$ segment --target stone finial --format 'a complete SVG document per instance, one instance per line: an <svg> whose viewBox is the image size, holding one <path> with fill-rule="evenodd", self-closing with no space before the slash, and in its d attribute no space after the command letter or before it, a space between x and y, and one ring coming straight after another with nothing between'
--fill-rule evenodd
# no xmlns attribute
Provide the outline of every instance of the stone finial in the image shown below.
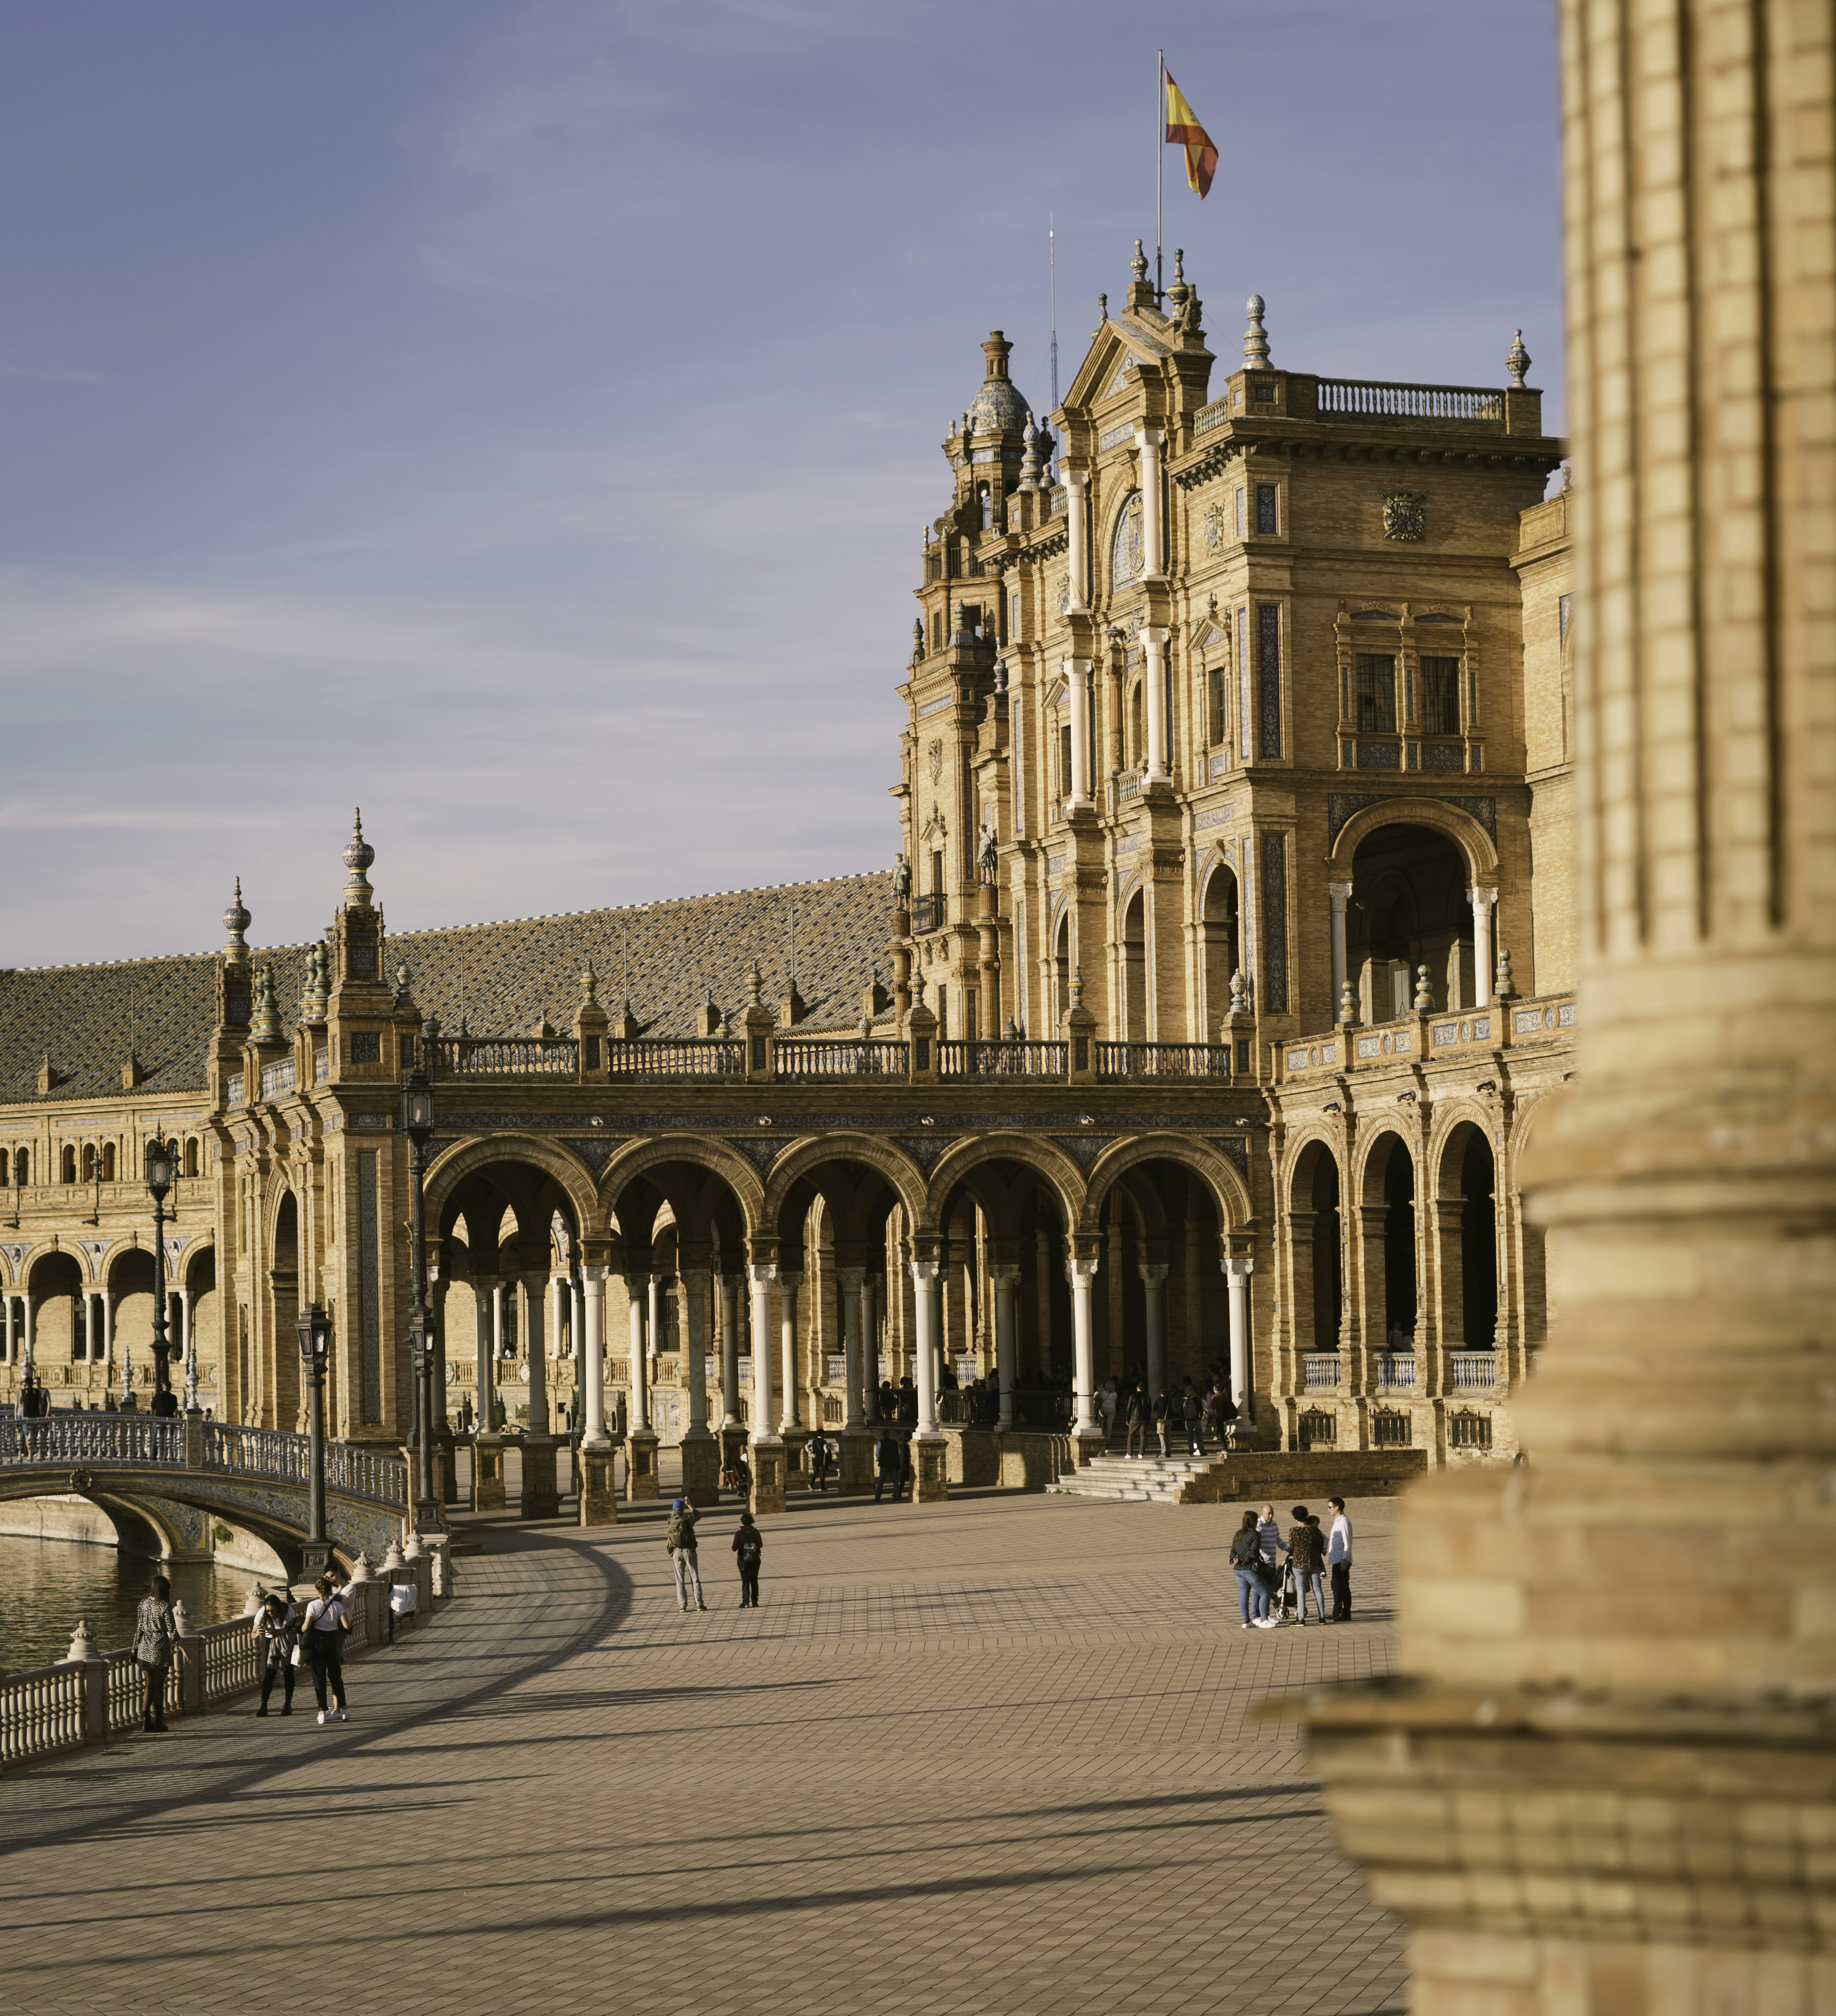
<svg viewBox="0 0 1836 2016"><path fill-rule="evenodd" d="M257 1615L262 1606L267 1593L264 1586L257 1580L252 1582L245 1598L241 1615L246 1618L252 1618Z"/></svg>
<svg viewBox="0 0 1836 2016"><path fill-rule="evenodd" d="M764 978L760 962L755 958L748 976L749 1000L751 1004L762 1006L762 996Z"/></svg>
<svg viewBox="0 0 1836 2016"><path fill-rule="evenodd" d="M1505 360L1512 387L1521 389L1525 386L1526 375L1532 361L1522 341L1522 332L1521 329L1514 331L1514 343Z"/></svg>
<svg viewBox="0 0 1836 2016"><path fill-rule="evenodd" d="M96 1657L95 1639L87 1620L79 1618L72 1633L67 1658L71 1661L87 1661Z"/></svg>
<svg viewBox="0 0 1836 2016"><path fill-rule="evenodd" d="M1107 293L1099 293L1099 329L1107 321Z"/></svg>
<svg viewBox="0 0 1836 2016"><path fill-rule="evenodd" d="M403 1564L403 1557L401 1546L398 1539L391 1538L380 1565L382 1571L386 1574L400 1568Z"/></svg>
<svg viewBox="0 0 1836 2016"><path fill-rule="evenodd" d="M924 1004L926 982L923 972L914 973L912 982L913 997L915 1005L921 1006Z"/></svg>
<svg viewBox="0 0 1836 2016"><path fill-rule="evenodd" d="M1356 1021L1356 1000L1355 988L1351 981L1348 981L1342 985L1339 1007L1338 1020L1341 1024L1348 1027Z"/></svg>
<svg viewBox="0 0 1836 2016"><path fill-rule="evenodd" d="M354 1585L373 1579L373 1569L366 1552L360 1550L353 1563L348 1580Z"/></svg>
<svg viewBox="0 0 1836 2016"><path fill-rule="evenodd" d="M311 984L311 1011L308 1019L314 1023L323 1023L329 1015L329 957L328 949L320 943L313 949L312 962L314 975Z"/></svg>
<svg viewBox="0 0 1836 2016"><path fill-rule="evenodd" d="M1498 952L1495 974L1494 992L1500 1001L1514 998L1517 993L1511 965L1511 956L1508 949L1501 947Z"/></svg>
<svg viewBox="0 0 1836 2016"><path fill-rule="evenodd" d="M1247 322L1244 337L1244 357L1246 367L1254 369L1271 369L1269 340L1262 322L1266 307L1262 297L1253 293L1246 304Z"/></svg>
<svg viewBox="0 0 1836 2016"><path fill-rule="evenodd" d="M872 1041L873 1021L869 1014L863 1013L860 1019L859 1031L861 1041L864 1043Z"/></svg>
<svg viewBox="0 0 1836 2016"><path fill-rule="evenodd" d="M1423 963L1417 970L1413 1006L1417 1012L1433 1012L1435 1004L1428 965Z"/></svg>
<svg viewBox="0 0 1836 2016"><path fill-rule="evenodd" d="M250 954L244 936L252 920L251 915L243 903L239 876L235 878L232 902L223 914L223 922L229 936L222 951L226 963L237 966L247 965Z"/></svg>
<svg viewBox="0 0 1836 2016"><path fill-rule="evenodd" d="M397 1006L407 1006L412 1000L410 969L405 962L398 965L396 970L394 999Z"/></svg>
<svg viewBox="0 0 1836 2016"><path fill-rule="evenodd" d="M182 1597L174 1601L173 1608L175 1628L178 1636L182 1638L193 1635L193 1628L188 1607Z"/></svg>
<svg viewBox="0 0 1836 2016"><path fill-rule="evenodd" d="M1234 970L1229 981L1229 1012L1233 1015L1248 1013L1247 978L1240 967Z"/></svg>
<svg viewBox="0 0 1836 2016"><path fill-rule="evenodd" d="M401 1559L405 1564L421 1559L428 1551L427 1545L418 1531L410 1532L401 1548Z"/></svg>
<svg viewBox="0 0 1836 2016"><path fill-rule="evenodd" d="M355 812L352 838L344 850L342 858L349 873L344 894L346 909L367 909L372 907L373 889L366 877L366 871L376 859L375 850L365 841L361 824L361 812L359 808Z"/></svg>
<svg viewBox="0 0 1836 2016"><path fill-rule="evenodd" d="M1017 488L1022 491L1035 491L1039 488L1041 470L1039 448L1039 431L1029 410L1023 434L1023 458Z"/></svg>
<svg viewBox="0 0 1836 2016"><path fill-rule="evenodd" d="M250 1039L257 1043L282 1041L283 1035L276 1002L272 966L265 964L256 974L254 1010L250 1028Z"/></svg>
<svg viewBox="0 0 1836 2016"><path fill-rule="evenodd" d="M1145 282L1148 268L1148 262L1146 257L1143 239L1138 237L1135 242L1135 255L1130 263L1132 273L1136 283Z"/></svg>
<svg viewBox="0 0 1836 2016"><path fill-rule="evenodd" d="M993 668L994 693L999 696L1008 693L1010 683L1008 668L1004 656L997 656Z"/></svg>
<svg viewBox="0 0 1836 2016"><path fill-rule="evenodd" d="M1003 1034L1003 1041L1009 1042L1017 1042L1023 1040L1021 1032L1014 1017L1010 1015L1007 1021Z"/></svg>
<svg viewBox="0 0 1836 2016"><path fill-rule="evenodd" d="M1083 1006L1084 985L1080 967L1074 970L1070 981L1070 990L1072 1006L1077 1009Z"/></svg>
<svg viewBox="0 0 1836 2016"><path fill-rule="evenodd" d="M921 617L913 619L913 633L911 661L916 664L925 656L923 624Z"/></svg>

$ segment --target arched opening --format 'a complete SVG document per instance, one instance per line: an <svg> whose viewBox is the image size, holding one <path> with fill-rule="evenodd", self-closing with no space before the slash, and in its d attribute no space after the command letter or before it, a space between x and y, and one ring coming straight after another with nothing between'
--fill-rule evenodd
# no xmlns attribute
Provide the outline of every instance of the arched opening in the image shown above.
<svg viewBox="0 0 1836 2016"><path fill-rule="evenodd" d="M31 1180L31 1155L28 1149L22 1147L16 1150L13 1156L13 1179L16 1186L23 1188L29 1186Z"/></svg>
<svg viewBox="0 0 1836 2016"><path fill-rule="evenodd" d="M1148 1039L1147 963L1145 918L1145 891L1138 888L1127 901L1123 916L1122 931L1124 1017L1121 1035L1129 1042L1145 1042Z"/></svg>
<svg viewBox="0 0 1836 2016"><path fill-rule="evenodd" d="M84 1363L88 1355L88 1305L82 1271L73 1255L60 1252L41 1256L31 1268L30 1290L36 1301L34 1354L42 1384L45 1366Z"/></svg>
<svg viewBox="0 0 1836 2016"><path fill-rule="evenodd" d="M1071 916L1068 905L1061 916L1056 932L1053 968L1054 996L1052 1030L1046 1033L1055 1035L1062 1027L1063 1018L1071 1005Z"/></svg>
<svg viewBox="0 0 1836 2016"><path fill-rule="evenodd" d="M62 1149L60 1160L61 1181L66 1185L73 1184L77 1180L77 1152L74 1144L65 1144Z"/></svg>
<svg viewBox="0 0 1836 2016"><path fill-rule="evenodd" d="M1365 1169L1365 1210L1367 1241L1373 1219L1381 1227L1381 1254L1366 1253L1365 1271L1366 1336L1395 1351L1411 1348L1415 1340L1418 1297L1417 1270L1415 1166L1409 1149L1399 1136L1389 1133L1374 1145Z"/></svg>
<svg viewBox="0 0 1836 2016"><path fill-rule="evenodd" d="M1144 762L1145 736L1143 715L1144 699L1144 682L1137 679L1130 689L1129 704L1129 728L1127 761L1129 768L1139 769Z"/></svg>
<svg viewBox="0 0 1836 2016"><path fill-rule="evenodd" d="M184 1152L184 1175L189 1178L196 1178L200 1173L200 1143L195 1136L185 1141Z"/></svg>
<svg viewBox="0 0 1836 2016"><path fill-rule="evenodd" d="M117 1181L117 1146L112 1142L104 1144L102 1150L101 1167L101 1180L108 1183Z"/></svg>
<svg viewBox="0 0 1836 2016"><path fill-rule="evenodd" d="M1231 978L1240 969L1240 923L1238 886L1235 873L1221 863L1212 873L1207 884L1202 920L1208 1037L1215 1037L1219 1024L1229 1010Z"/></svg>
<svg viewBox="0 0 1836 2016"><path fill-rule="evenodd" d="M1346 912L1347 970L1357 988L1360 1015L1366 1022L1385 1022L1412 1013L1420 968L1425 966L1433 1007L1441 1010L1470 1006L1474 1001L1468 863L1462 851L1445 835L1431 828L1400 823L1377 827L1359 844L1354 857L1352 894Z"/></svg>
<svg viewBox="0 0 1836 2016"><path fill-rule="evenodd" d="M95 1181L99 1173L98 1150L94 1143L85 1143L82 1150L81 1176L85 1183Z"/></svg>
<svg viewBox="0 0 1836 2016"><path fill-rule="evenodd" d="M229 1417L222 1368L221 1330L214 1246L207 1246L192 1258L185 1271L184 1307L189 1328L189 1341L198 1362L200 1405L218 1420Z"/></svg>
<svg viewBox="0 0 1836 2016"><path fill-rule="evenodd" d="M1467 1146L1462 1168L1463 1205L1461 1231L1463 1334L1469 1349L1492 1350L1496 1344L1498 1291L1494 1157L1484 1133L1474 1128Z"/></svg>
<svg viewBox="0 0 1836 2016"><path fill-rule="evenodd" d="M992 529L994 522L993 502L989 485L984 484L978 487L978 506L980 528L984 531Z"/></svg>

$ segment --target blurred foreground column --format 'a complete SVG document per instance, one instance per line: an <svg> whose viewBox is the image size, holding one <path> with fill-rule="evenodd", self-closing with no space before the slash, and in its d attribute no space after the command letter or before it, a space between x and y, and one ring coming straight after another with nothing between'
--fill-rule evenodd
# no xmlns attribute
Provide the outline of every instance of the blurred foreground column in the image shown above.
<svg viewBox="0 0 1836 2016"><path fill-rule="evenodd" d="M1583 969L1582 1066L1573 1088L1529 1120L1529 1207L1550 1229L1552 1338L1520 1406L1525 1466L1444 1473L1411 1495L1403 1513L1401 1683L1316 1697L1311 1733L1342 1835L1384 1903L1409 1921L1417 2016L1760 2016L1836 2010L1836 489L1831 23L1829 0L1561 0L1571 351L1579 518L1576 692Z"/></svg>

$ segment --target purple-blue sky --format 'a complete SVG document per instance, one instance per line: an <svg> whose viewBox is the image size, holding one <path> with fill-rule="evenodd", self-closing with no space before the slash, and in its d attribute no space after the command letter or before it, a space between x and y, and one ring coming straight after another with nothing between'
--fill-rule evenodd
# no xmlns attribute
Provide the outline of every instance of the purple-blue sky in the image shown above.
<svg viewBox="0 0 1836 2016"><path fill-rule="evenodd" d="M214 945L232 873L241 873L258 942L307 938L329 918L354 802L380 855L373 877L396 928L564 910L880 866L897 846L891 800L920 527L947 495L938 443L980 381L981 337L1003 327L1022 391L1048 405L1046 215L1057 212L1062 383L1083 353L1100 289L1120 294L1136 234L1151 235L1156 46L1220 146L1217 184L1201 207L1167 155L1167 246L1183 245L1220 359L1237 355L1245 295L1264 293L1276 363L1352 376L1496 384L1520 324L1545 387L1561 385L1554 53L1550 11L1487 0L1170 0L1161 5L924 0L321 0L308 8L178 0L65 0L0 12L0 401L6 450L0 484L0 966L128 956Z"/></svg>

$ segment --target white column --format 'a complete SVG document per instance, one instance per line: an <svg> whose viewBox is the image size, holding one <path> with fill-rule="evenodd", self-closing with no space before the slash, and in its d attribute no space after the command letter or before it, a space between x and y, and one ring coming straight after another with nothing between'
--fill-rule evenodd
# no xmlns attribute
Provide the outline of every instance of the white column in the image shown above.
<svg viewBox="0 0 1836 2016"><path fill-rule="evenodd" d="M1348 981L1348 959L1346 932L1346 907L1354 886L1349 882L1332 882L1328 884L1330 912L1331 1002L1329 1021L1337 1023L1344 990Z"/></svg>
<svg viewBox="0 0 1836 2016"><path fill-rule="evenodd" d="M1013 1428L1013 1404L1017 1317L1017 1301L1021 1270L1017 1265L997 1264L992 1267L995 1301L995 1354L999 1409L996 1427L1004 1431Z"/></svg>
<svg viewBox="0 0 1836 2016"><path fill-rule="evenodd" d="M1089 578L1086 505L1089 473L1082 470L1067 470L1066 478L1068 488L1067 508L1069 614L1086 614L1089 607Z"/></svg>
<svg viewBox="0 0 1836 2016"><path fill-rule="evenodd" d="M658 1273L652 1273L648 1278L648 1303L646 1336L649 1352L653 1359L660 1355L663 1348L664 1327L662 1318L662 1296L666 1277Z"/></svg>
<svg viewBox="0 0 1836 2016"><path fill-rule="evenodd" d="M651 1298L650 1276L632 1273L626 1277L628 1300L628 1345L630 1391L629 1426L632 1430L647 1430L650 1426L647 1350L647 1305Z"/></svg>
<svg viewBox="0 0 1836 2016"><path fill-rule="evenodd" d="M549 1277L548 1286L551 1308L549 1356L558 1363L565 1355L563 1340L563 1319L571 1283L567 1275L554 1274Z"/></svg>
<svg viewBox="0 0 1836 2016"><path fill-rule="evenodd" d="M603 1265L583 1265L584 1337L577 1352L578 1374L584 1381L583 1447L601 1450L610 1445L605 1420L604 1342L604 1312L605 1286L610 1269Z"/></svg>
<svg viewBox="0 0 1836 2016"><path fill-rule="evenodd" d="M1495 888L1474 885L1469 891L1472 909L1474 928L1474 1006L1485 1006L1492 999L1492 909L1498 893Z"/></svg>
<svg viewBox="0 0 1836 2016"><path fill-rule="evenodd" d="M103 1357L104 1363L109 1367L108 1383L113 1383L114 1336L113 1325L113 1311L112 1297L105 1284L101 1298L102 1309Z"/></svg>
<svg viewBox="0 0 1836 2016"><path fill-rule="evenodd" d="M1248 1285L1254 1268L1253 1257L1226 1257L1222 1264L1229 1286L1229 1349L1231 1395L1244 1427L1248 1426L1251 1417Z"/></svg>
<svg viewBox="0 0 1836 2016"><path fill-rule="evenodd" d="M722 1344L721 1361L723 1402L723 1427L740 1426L739 1392L740 1323L739 1320L740 1283L736 1276L723 1273L720 1279ZM755 1381L759 1354L755 1327L753 1355ZM769 1350L764 1353L768 1361L768 1387ZM762 1425L769 1431L769 1417ZM754 1427L761 1425L755 1413Z"/></svg>
<svg viewBox="0 0 1836 2016"><path fill-rule="evenodd" d="M479 1433L495 1432L495 1398L496 1373L493 1323L496 1284L485 1279L475 1278L472 1283L476 1305L475 1344L475 1398Z"/></svg>
<svg viewBox="0 0 1836 2016"><path fill-rule="evenodd" d="M756 1443L779 1440L772 1413L772 1352L769 1347L771 1284L777 1270L774 1263L754 1263L748 1267L751 1301L751 1336L753 1384L751 1441Z"/></svg>
<svg viewBox="0 0 1836 2016"><path fill-rule="evenodd" d="M866 1271L859 1266L837 1269L837 1276L841 1291L844 1352L844 1428L855 1429L862 1427L862 1288Z"/></svg>
<svg viewBox="0 0 1836 2016"><path fill-rule="evenodd" d="M1143 578L1151 581L1165 578L1165 531L1162 509L1161 451L1165 437L1157 430L1139 426L1135 429L1135 438L1140 456L1140 475L1143 518Z"/></svg>
<svg viewBox="0 0 1836 2016"><path fill-rule="evenodd" d="M917 1432L923 1435L938 1433L937 1368L940 1345L937 1288L941 1263L934 1260L911 1262L910 1269L914 1290L916 1336L916 1379L918 1398Z"/></svg>
<svg viewBox="0 0 1836 2016"><path fill-rule="evenodd" d="M27 1370L31 1370L35 1364L36 1323L38 1298L29 1288L24 1298L24 1318L23 1364Z"/></svg>
<svg viewBox="0 0 1836 2016"><path fill-rule="evenodd" d="M1143 680L1146 696L1145 718L1147 740L1147 781L1149 784L1170 780L1168 725L1166 707L1166 647L1169 633L1165 628L1145 627L1141 633L1144 650Z"/></svg>
<svg viewBox="0 0 1836 2016"><path fill-rule="evenodd" d="M500 1278L493 1284L491 1307L491 1348L494 1366L505 1359L506 1315L509 1283Z"/></svg>
<svg viewBox="0 0 1836 2016"><path fill-rule="evenodd" d="M782 1379L783 1397L780 1428L792 1429L800 1426L797 1397L797 1302L802 1276L796 1272L783 1272L778 1276L780 1305ZM754 1351L759 1348L755 1337Z"/></svg>
<svg viewBox="0 0 1836 2016"><path fill-rule="evenodd" d="M518 1276L517 1285L521 1298L519 1314L519 1337L527 1352L527 1431L531 1435L545 1436L549 1433L551 1424L547 1391L547 1376L543 1333L542 1305L547 1277L538 1275Z"/></svg>
<svg viewBox="0 0 1836 2016"><path fill-rule="evenodd" d="M1139 1272L1144 1286L1146 1334L1147 1383L1150 1401L1165 1382L1165 1284L1169 1269L1165 1263L1141 1263Z"/></svg>
<svg viewBox="0 0 1836 2016"><path fill-rule="evenodd" d="M685 1320L689 1433L707 1431L707 1396L706 1376L707 1306L710 1269L682 1269L679 1274L686 1307Z"/></svg>
<svg viewBox="0 0 1836 2016"><path fill-rule="evenodd" d="M1071 745L1071 808L1088 808L1092 805L1091 777L1090 661L1069 657L1062 662L1067 678Z"/></svg>
<svg viewBox="0 0 1836 2016"><path fill-rule="evenodd" d="M1083 1257L1073 1252L1067 1257L1067 1275L1071 1288L1074 1338L1075 1433L1079 1435L1101 1435L1102 1431L1096 1406L1094 1376L1092 1296L1093 1283L1100 1262L1096 1252Z"/></svg>
<svg viewBox="0 0 1836 2016"><path fill-rule="evenodd" d="M14 1363L16 1345L16 1297L10 1291L4 1296L4 1362L9 1364Z"/></svg>

